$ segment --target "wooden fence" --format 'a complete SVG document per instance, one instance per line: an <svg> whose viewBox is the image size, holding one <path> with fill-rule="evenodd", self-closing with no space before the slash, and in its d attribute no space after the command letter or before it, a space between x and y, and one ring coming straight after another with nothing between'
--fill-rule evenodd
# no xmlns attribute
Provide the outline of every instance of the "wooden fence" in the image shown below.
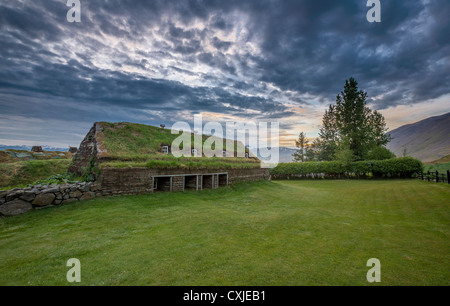
<svg viewBox="0 0 450 306"><path fill-rule="evenodd" d="M447 170L445 174L445 172L439 172L437 171L433 172L427 171L429 172L420 172L417 174L419 179L423 180L427 180L429 182L434 182L438 183L443 182L441 183L446 183L450 184L450 170Z"/></svg>

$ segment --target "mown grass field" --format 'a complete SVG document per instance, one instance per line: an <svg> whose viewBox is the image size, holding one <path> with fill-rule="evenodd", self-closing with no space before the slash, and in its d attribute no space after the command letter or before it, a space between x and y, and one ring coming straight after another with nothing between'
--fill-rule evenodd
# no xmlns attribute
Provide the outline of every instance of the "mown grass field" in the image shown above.
<svg viewBox="0 0 450 306"><path fill-rule="evenodd" d="M325 181L281 181L248 183L209 191L105 198L36 211L12 218L0 218L0 285L73 285L66 282L67 259L78 258L81 262L81 285L341 285L370 285L366 279L368 258L378 258L381 262L381 285L450 285L450 187L446 184L437 184L412 180L335 180Z"/></svg>

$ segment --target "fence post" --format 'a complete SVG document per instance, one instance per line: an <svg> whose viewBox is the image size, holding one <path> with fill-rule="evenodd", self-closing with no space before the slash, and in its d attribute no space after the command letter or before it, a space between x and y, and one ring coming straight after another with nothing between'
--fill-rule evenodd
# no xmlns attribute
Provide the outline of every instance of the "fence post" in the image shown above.
<svg viewBox="0 0 450 306"><path fill-rule="evenodd" d="M436 169L436 183L439 183L439 173Z"/></svg>
<svg viewBox="0 0 450 306"><path fill-rule="evenodd" d="M422 170L421 171L421 179L423 182L424 178L424 174Z"/></svg>
<svg viewBox="0 0 450 306"><path fill-rule="evenodd" d="M447 181L449 185L450 183L450 170L447 170Z"/></svg>
<svg viewBox="0 0 450 306"><path fill-rule="evenodd" d="M430 181L430 171L428 171L427 175L427 179L429 183Z"/></svg>

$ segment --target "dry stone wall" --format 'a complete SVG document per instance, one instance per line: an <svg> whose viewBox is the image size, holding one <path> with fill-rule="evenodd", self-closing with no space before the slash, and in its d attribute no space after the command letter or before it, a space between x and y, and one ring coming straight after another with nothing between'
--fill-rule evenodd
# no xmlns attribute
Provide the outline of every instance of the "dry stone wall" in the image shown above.
<svg viewBox="0 0 450 306"><path fill-rule="evenodd" d="M97 183L89 183L83 182L73 184L44 186L38 185L29 187L22 189L18 188L6 191L0 191L0 216L13 216L25 213L31 210L60 205L77 201L92 199L103 195Z"/></svg>

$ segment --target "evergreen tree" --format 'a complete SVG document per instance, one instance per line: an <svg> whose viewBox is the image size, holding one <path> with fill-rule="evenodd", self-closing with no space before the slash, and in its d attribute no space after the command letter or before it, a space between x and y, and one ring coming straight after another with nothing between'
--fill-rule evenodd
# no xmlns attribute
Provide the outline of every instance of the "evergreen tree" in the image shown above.
<svg viewBox="0 0 450 306"><path fill-rule="evenodd" d="M297 152L293 154L294 160L296 162L303 162L305 161L306 149L309 143L304 132L299 133L299 137L297 141L296 139L296 147L298 148Z"/></svg>
<svg viewBox="0 0 450 306"><path fill-rule="evenodd" d="M306 149L305 157L307 161L313 161L318 159L318 149L317 138L314 142L309 145Z"/></svg>
<svg viewBox="0 0 450 306"><path fill-rule="evenodd" d="M339 142L335 111L335 106L331 105L325 113L323 117L322 126L319 133L319 137L314 144L318 151L318 159L327 161L332 160L334 156Z"/></svg>
<svg viewBox="0 0 450 306"><path fill-rule="evenodd" d="M344 145L345 138L345 144L353 154L353 159L358 160L362 160L367 158L368 154L373 148L385 146L390 140L390 136L386 134L387 130L384 118L379 112L371 110L367 105L367 93L358 89L358 83L353 77L345 82L344 90L337 96L335 105L330 105L329 110L326 111L323 117L323 124L319 134L318 145L320 149L319 158L322 160L331 160L336 158L336 152L340 146Z"/></svg>

